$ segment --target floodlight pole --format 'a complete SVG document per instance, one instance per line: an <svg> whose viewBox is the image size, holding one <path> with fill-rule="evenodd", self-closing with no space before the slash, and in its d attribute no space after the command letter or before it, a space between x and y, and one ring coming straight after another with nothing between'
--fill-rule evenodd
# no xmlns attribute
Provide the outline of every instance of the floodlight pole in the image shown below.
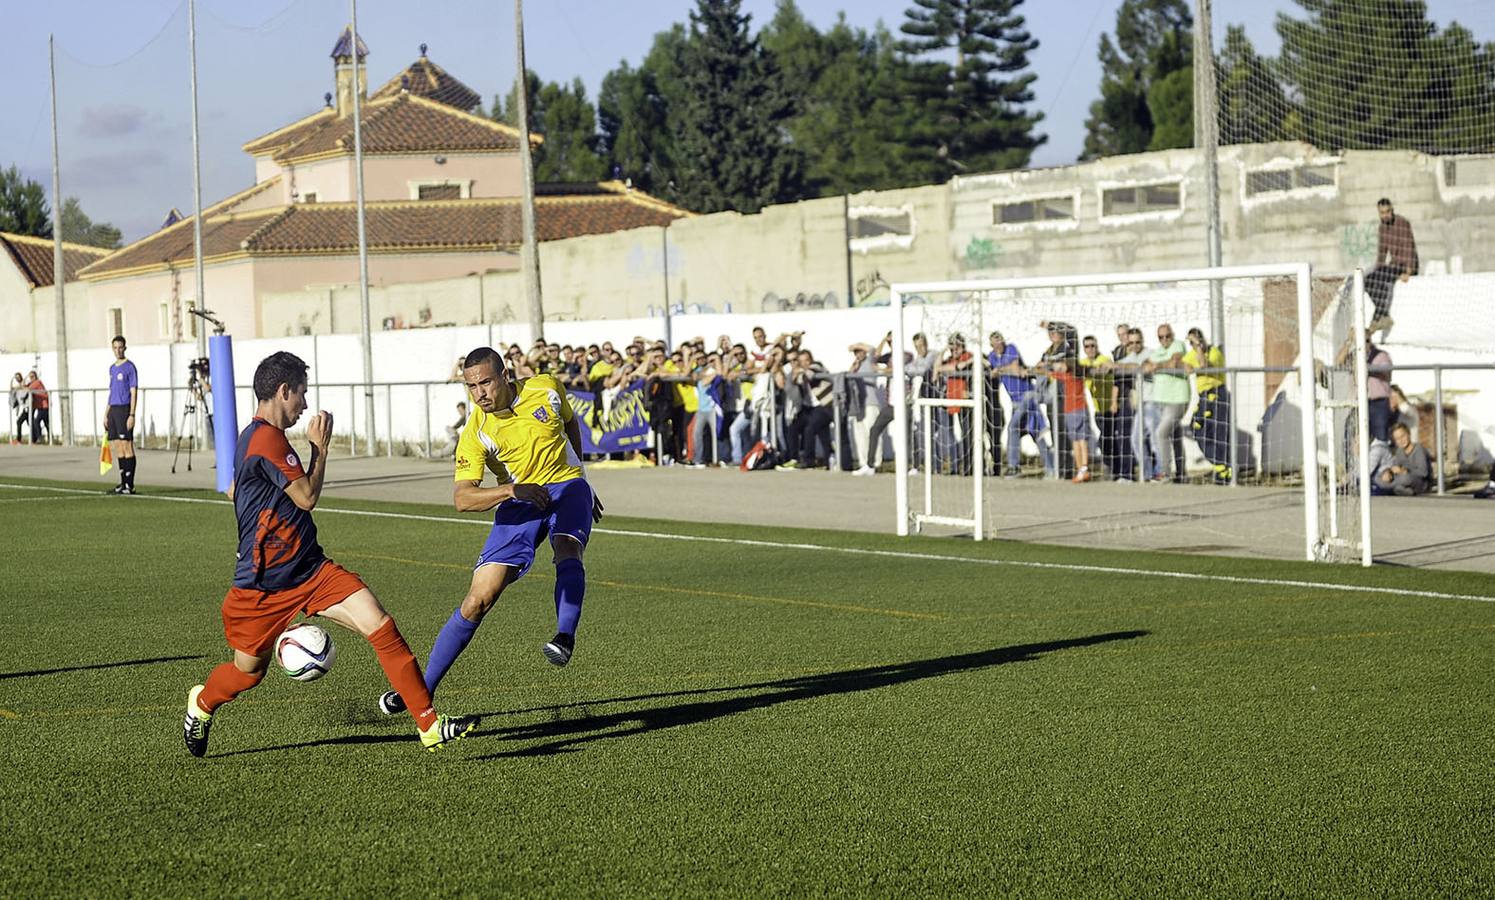
<svg viewBox="0 0 1495 900"><path fill-rule="evenodd" d="M195 0L188 0L189 24L189 49L191 72L191 117L193 166L194 222L194 261L196 292L195 307L200 310L207 310L204 285L205 281L202 255L202 215L198 95L195 20ZM198 332L197 359L208 357L206 328L199 326L194 329Z"/></svg>
<svg viewBox="0 0 1495 900"><path fill-rule="evenodd" d="M361 137L361 111L360 42L357 26L357 0L350 0L352 71L352 100L353 104L357 226L361 311L361 334L363 365L363 387L365 399L366 448L371 457L376 451L375 409L371 339L371 329L363 157Z"/></svg>
<svg viewBox="0 0 1495 900"><path fill-rule="evenodd" d="M1196 12L1194 28L1195 130L1196 143L1203 150L1203 176L1205 195L1207 255L1209 267L1221 267L1222 257L1219 195L1217 86L1212 43L1211 0L1196 0ZM1225 347L1226 341L1223 308L1223 284L1218 280L1210 280L1210 338L1217 346Z"/></svg>
<svg viewBox="0 0 1495 900"><path fill-rule="evenodd" d="M59 401L59 422L65 446L73 443L72 397L69 388L68 348L66 322L65 289L66 272L62 241L61 209L63 205L60 184L60 161L57 118L57 99L55 69L55 35L49 35L49 66L51 86L53 193L53 280L56 324L57 394Z"/></svg>
<svg viewBox="0 0 1495 900"><path fill-rule="evenodd" d="M531 341L540 339L543 335L544 319L536 229L535 194L534 177L530 144L528 84L524 48L522 0L514 0L517 67L516 96L523 192L521 212L523 233L521 255L521 269L527 295Z"/></svg>

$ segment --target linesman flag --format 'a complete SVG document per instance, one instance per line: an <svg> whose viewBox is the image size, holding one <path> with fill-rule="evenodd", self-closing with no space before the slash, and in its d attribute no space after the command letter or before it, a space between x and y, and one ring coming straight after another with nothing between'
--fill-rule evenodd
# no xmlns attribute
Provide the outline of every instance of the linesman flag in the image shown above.
<svg viewBox="0 0 1495 900"><path fill-rule="evenodd" d="M113 466L112 451L108 440L105 438L101 440L101 448L99 458L99 474L102 476L107 474Z"/></svg>

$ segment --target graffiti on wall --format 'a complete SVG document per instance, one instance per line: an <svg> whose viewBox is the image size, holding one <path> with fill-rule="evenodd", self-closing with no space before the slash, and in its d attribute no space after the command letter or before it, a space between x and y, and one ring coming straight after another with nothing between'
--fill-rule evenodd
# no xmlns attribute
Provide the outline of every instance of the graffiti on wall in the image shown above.
<svg viewBox="0 0 1495 900"><path fill-rule="evenodd" d="M999 263L1004 251L1002 245L989 238L972 236L966 247L963 262L965 269L991 269L996 267Z"/></svg>
<svg viewBox="0 0 1495 900"><path fill-rule="evenodd" d="M863 301L882 288L886 288L888 284L879 271L874 271L856 280L855 285L856 297L858 302Z"/></svg>
<svg viewBox="0 0 1495 900"><path fill-rule="evenodd" d="M1377 225L1368 224L1348 224L1341 227L1340 248L1345 259L1351 263L1364 263L1372 260L1376 251L1378 239Z"/></svg>
<svg viewBox="0 0 1495 900"><path fill-rule="evenodd" d="M630 278L651 277L655 278L662 277L667 270L672 276L681 273L684 263L684 254L682 248L672 244L668 246L668 256L665 255L665 247L658 241L641 242L636 240L631 246L626 257L626 270Z"/></svg>

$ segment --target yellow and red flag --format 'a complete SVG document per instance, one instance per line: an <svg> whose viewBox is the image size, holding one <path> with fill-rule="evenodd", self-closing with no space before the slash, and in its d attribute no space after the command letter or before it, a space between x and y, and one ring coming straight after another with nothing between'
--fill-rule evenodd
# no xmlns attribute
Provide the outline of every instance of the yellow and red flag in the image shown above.
<svg viewBox="0 0 1495 900"><path fill-rule="evenodd" d="M112 452L108 439L101 440L101 449L99 457L99 474L102 476L107 474L113 466Z"/></svg>

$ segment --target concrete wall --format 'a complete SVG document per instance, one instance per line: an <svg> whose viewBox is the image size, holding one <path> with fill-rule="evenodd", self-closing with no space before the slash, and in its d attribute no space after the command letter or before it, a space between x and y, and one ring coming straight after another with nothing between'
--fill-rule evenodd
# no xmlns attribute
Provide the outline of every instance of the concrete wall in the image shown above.
<svg viewBox="0 0 1495 900"><path fill-rule="evenodd" d="M8 253L0 248L0 350L11 352L28 352L38 349L32 312L31 285L14 264Z"/></svg>

